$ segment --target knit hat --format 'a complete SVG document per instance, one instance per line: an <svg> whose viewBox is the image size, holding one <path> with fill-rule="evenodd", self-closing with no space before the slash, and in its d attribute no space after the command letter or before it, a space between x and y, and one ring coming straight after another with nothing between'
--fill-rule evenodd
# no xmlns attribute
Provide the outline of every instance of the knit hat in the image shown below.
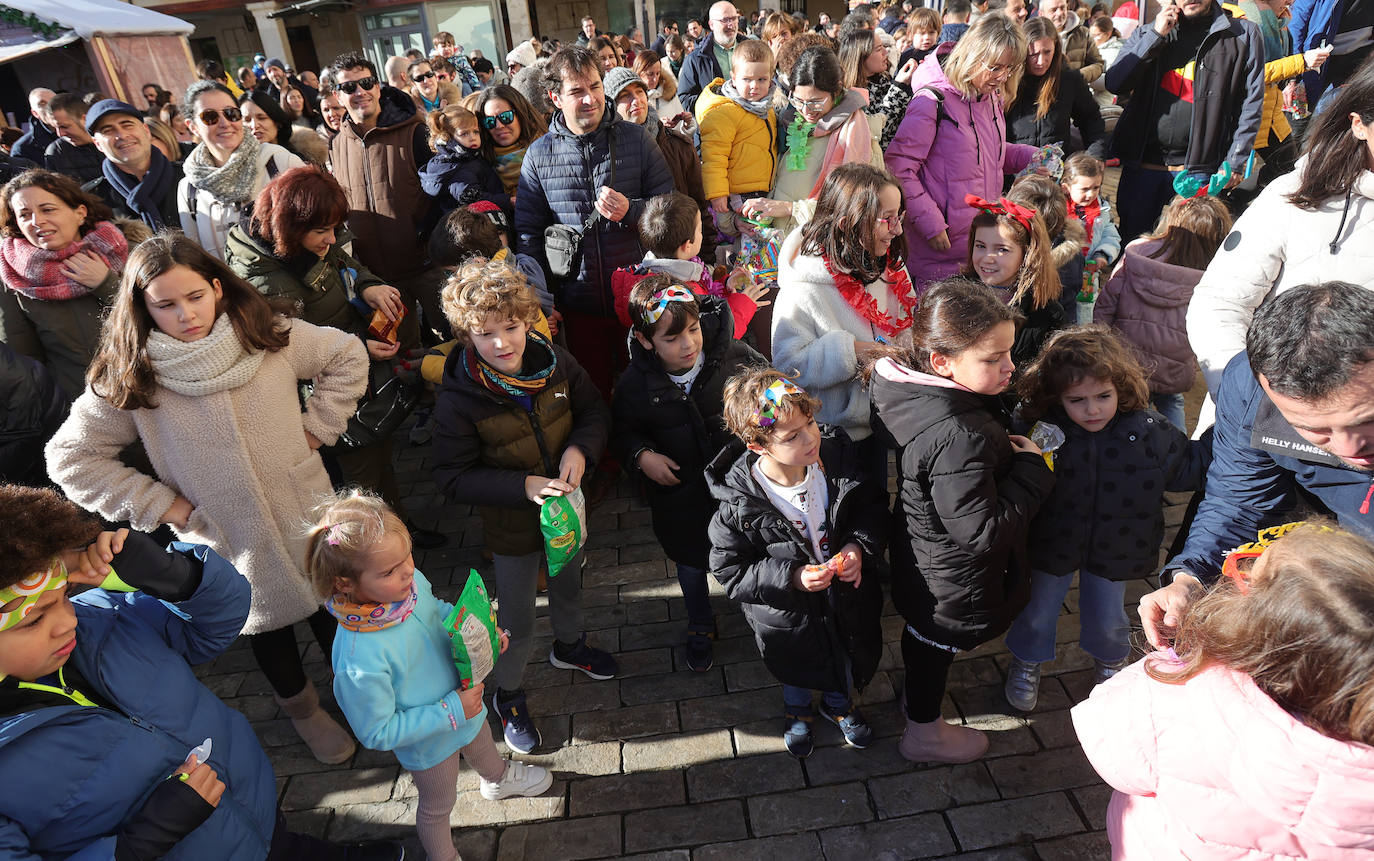
<svg viewBox="0 0 1374 861"><path fill-rule="evenodd" d="M267 61L265 65L266 68L271 68L273 67L281 69L285 72L285 64L281 59L273 58Z"/></svg>
<svg viewBox="0 0 1374 861"><path fill-rule="evenodd" d="M607 100L613 103L628 85L639 85L647 92L648 88L640 78L629 68L617 66L604 75L603 86Z"/></svg>
<svg viewBox="0 0 1374 861"><path fill-rule="evenodd" d="M537 54L533 46L528 41L524 41L519 45L508 53L506 59L507 65L518 64L525 67L534 65L538 58Z"/></svg>

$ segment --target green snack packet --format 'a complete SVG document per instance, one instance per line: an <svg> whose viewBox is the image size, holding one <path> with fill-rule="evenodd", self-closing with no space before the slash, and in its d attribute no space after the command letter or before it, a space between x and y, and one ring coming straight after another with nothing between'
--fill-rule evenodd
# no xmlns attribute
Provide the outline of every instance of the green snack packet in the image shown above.
<svg viewBox="0 0 1374 861"><path fill-rule="evenodd" d="M582 489L578 488L571 493L561 497L546 497L540 505L540 526L544 539L549 577L556 576L568 562L577 556L586 541L585 518L585 499Z"/></svg>
<svg viewBox="0 0 1374 861"><path fill-rule="evenodd" d="M457 603L443 623L451 642L451 654L459 672L461 690L467 690L484 679L491 671L500 652L496 612L486 592L482 579L475 570L471 571Z"/></svg>

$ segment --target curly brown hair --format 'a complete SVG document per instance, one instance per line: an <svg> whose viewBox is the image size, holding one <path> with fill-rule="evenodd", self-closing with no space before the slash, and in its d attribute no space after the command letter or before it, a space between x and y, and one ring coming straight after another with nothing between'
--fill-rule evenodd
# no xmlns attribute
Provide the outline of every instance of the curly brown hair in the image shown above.
<svg viewBox="0 0 1374 861"><path fill-rule="evenodd" d="M0 588L5 588L46 568L56 556L67 550L86 547L102 530L100 522L53 490L6 484L0 485L0 545Z"/></svg>
<svg viewBox="0 0 1374 861"><path fill-rule="evenodd" d="M37 187L55 196L71 209L84 206L86 210L86 216L79 228L79 234L83 237L96 227L97 222L113 220L114 214L110 207L97 197L83 190L75 180L65 175L41 169L31 169L16 176L0 188L0 235L10 238L24 238L11 202L14 194L31 187Z"/></svg>
<svg viewBox="0 0 1374 861"><path fill-rule="evenodd" d="M795 380L795 376L790 376L770 367L760 365L740 371L726 382L723 392L723 418L728 430L747 445L767 445L777 427L760 427L757 421L762 398L766 390L778 380ZM790 394L783 397L778 420L783 421L790 417L792 410L799 410L809 418L814 417L821 409L821 401L804 391L800 395Z"/></svg>
<svg viewBox="0 0 1374 861"><path fill-rule="evenodd" d="M1094 324L1067 328L1056 333L1048 340L1039 356L1024 372L1017 384L1022 413L1028 421L1038 420L1058 404L1063 391L1086 379L1110 380L1117 392L1119 412L1130 412L1151 407L1146 373L1127 342L1107 326Z"/></svg>
<svg viewBox="0 0 1374 861"><path fill-rule="evenodd" d="M524 275L505 263L474 256L449 276L441 293L443 311L460 343L469 344L471 331L481 328L488 317L493 314L525 322L532 327L540 321L541 308Z"/></svg>

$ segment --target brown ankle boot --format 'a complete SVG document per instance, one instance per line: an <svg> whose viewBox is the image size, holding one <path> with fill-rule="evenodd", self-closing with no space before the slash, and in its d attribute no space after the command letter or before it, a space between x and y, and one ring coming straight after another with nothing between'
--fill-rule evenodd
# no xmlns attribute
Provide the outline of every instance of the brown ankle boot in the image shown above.
<svg viewBox="0 0 1374 861"><path fill-rule="evenodd" d="M318 696L314 684L307 679L306 686L299 693L289 698L275 697L277 702L291 719L294 728L316 759L325 764L339 764L349 759L356 752L356 743L346 730L321 709Z"/></svg>

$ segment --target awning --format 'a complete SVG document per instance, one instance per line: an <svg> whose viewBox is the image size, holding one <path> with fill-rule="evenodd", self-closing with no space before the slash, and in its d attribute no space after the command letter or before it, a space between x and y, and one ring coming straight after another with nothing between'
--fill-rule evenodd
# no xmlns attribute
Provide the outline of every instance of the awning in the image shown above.
<svg viewBox="0 0 1374 861"><path fill-rule="evenodd" d="M355 7L353 0L303 0L268 14L268 19L276 19L296 14L318 12L336 8L343 9L350 9Z"/></svg>
<svg viewBox="0 0 1374 861"><path fill-rule="evenodd" d="M80 36L73 30L65 28L43 32L37 31L24 24L0 20L0 63L6 63L26 56L62 46L78 40Z"/></svg>
<svg viewBox="0 0 1374 861"><path fill-rule="evenodd" d="M5 0L9 8L32 14L41 21L59 25L75 34L74 38L89 39L96 36L144 35L190 35L194 30L193 25L180 19L118 0ZM66 43L44 44L37 51Z"/></svg>

